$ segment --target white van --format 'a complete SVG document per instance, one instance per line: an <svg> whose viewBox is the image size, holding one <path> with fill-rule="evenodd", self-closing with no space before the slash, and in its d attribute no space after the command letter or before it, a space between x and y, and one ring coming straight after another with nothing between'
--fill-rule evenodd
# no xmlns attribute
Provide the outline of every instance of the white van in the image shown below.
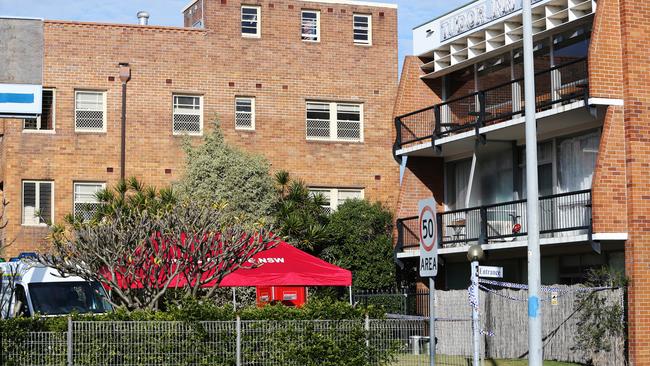
<svg viewBox="0 0 650 366"><path fill-rule="evenodd" d="M21 317L28 317L37 314L48 316L64 315L72 313L88 313L97 314L112 311L112 307L107 300L107 295L102 286L96 282L89 282L77 276L63 277L57 270L27 261L21 260L9 262L0 263L0 271L2 275L0 282L0 318Z"/></svg>

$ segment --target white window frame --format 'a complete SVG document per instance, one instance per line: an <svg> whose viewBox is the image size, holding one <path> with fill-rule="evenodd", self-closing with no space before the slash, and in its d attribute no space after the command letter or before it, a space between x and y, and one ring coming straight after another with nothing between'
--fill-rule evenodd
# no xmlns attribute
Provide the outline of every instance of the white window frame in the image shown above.
<svg viewBox="0 0 650 366"><path fill-rule="evenodd" d="M48 225L47 223L40 223L26 222L25 211L25 183L31 183L35 184L35 204L34 211L35 213L41 210L40 205L40 183L46 183L50 184L50 204L51 208L50 211L50 215L51 223L54 223L54 214L55 210L54 208L55 204L54 200L55 194L55 190L54 181L48 180L23 180L21 183L21 225L23 226L44 227ZM40 218L34 216L35 221L40 221Z"/></svg>
<svg viewBox="0 0 650 366"><path fill-rule="evenodd" d="M352 22L353 20L353 41L355 45L359 45L370 46L372 45L372 14L353 13ZM355 25L355 17L366 17L368 22L368 36L367 40L364 41L355 39L354 35L356 30L358 29Z"/></svg>
<svg viewBox="0 0 650 366"><path fill-rule="evenodd" d="M261 38L261 6L251 5L242 5L240 12L240 32L242 37L249 38ZM255 9L257 13L256 25L255 30L256 28L256 33L243 33L243 27L242 22L244 22L243 15L244 17L244 9Z"/></svg>
<svg viewBox="0 0 650 366"><path fill-rule="evenodd" d="M339 192L359 192L359 199L365 199L365 190L362 188L338 188L316 187L309 187L309 191L311 195L319 193L329 192L329 205L321 206L326 209L331 213L337 210L339 206Z"/></svg>
<svg viewBox="0 0 650 366"><path fill-rule="evenodd" d="M320 32L321 25L320 24L320 10L311 10L305 9L301 11L301 38L303 42L319 43L321 39ZM316 29L315 40L307 38L314 37L314 35L304 33L304 17L303 19L305 13L316 13Z"/></svg>
<svg viewBox="0 0 650 366"><path fill-rule="evenodd" d="M256 128L256 97L245 97L241 96L235 98L235 129L237 130L254 131ZM242 126L238 126L237 119L238 113L250 113L248 112L238 112L237 107L237 102L241 100L247 100L251 102L251 110L250 114L251 122L251 126L247 127Z"/></svg>
<svg viewBox="0 0 650 366"><path fill-rule="evenodd" d="M77 213L76 203L100 203L98 202L77 202L77 189L76 191L77 186L98 186L101 188L97 191L100 191L107 188L106 187L106 183L104 182L79 182L77 181L73 182L73 216L76 217Z"/></svg>
<svg viewBox="0 0 650 366"><path fill-rule="evenodd" d="M171 122L172 132L174 136L181 136L185 135L194 136L202 136L204 128L204 103L202 95L192 94L176 93L172 93L172 115ZM174 119L176 114L175 107L176 103L175 102L175 97L184 97L199 98L199 109L197 113L178 113L181 114L188 114L199 115L200 119L200 125L199 132L177 131L174 127Z"/></svg>
<svg viewBox="0 0 650 366"><path fill-rule="evenodd" d="M334 141L339 142L362 143L364 142L364 104L359 102L328 102L313 100L307 100L305 104L305 135L307 140L314 141ZM337 107L340 105L354 105L359 107L359 115L360 119L359 124L359 138L338 138L338 111ZM329 131L330 135L327 137L309 136L308 133L308 126L307 126L309 119L307 118L308 106L310 104L324 104L329 105Z"/></svg>
<svg viewBox="0 0 650 366"><path fill-rule="evenodd" d="M75 128L75 132L84 133L106 133L107 129L107 95L106 91L96 90L89 90L79 89L75 90L74 111ZM102 95L102 128L100 129L77 127L77 99L79 93L94 93ZM97 109L92 111L98 111Z"/></svg>
<svg viewBox="0 0 650 366"><path fill-rule="evenodd" d="M41 115L37 116L36 121L37 125L37 129L26 129L25 126L26 119L23 120L23 132L28 133L55 133L56 127L56 89L52 88L43 88L43 91L52 91L52 128L48 130L40 129L41 121Z"/></svg>

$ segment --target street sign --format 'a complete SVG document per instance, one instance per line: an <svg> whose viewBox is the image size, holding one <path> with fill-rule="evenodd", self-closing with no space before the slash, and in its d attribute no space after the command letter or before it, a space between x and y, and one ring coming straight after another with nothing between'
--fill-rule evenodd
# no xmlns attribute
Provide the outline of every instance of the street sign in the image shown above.
<svg viewBox="0 0 650 366"><path fill-rule="evenodd" d="M438 238L436 212L436 201L432 198L419 200L419 214L418 227L420 242L420 261L419 272L421 277L436 277L438 268L438 254L437 256Z"/></svg>
<svg viewBox="0 0 650 366"><path fill-rule="evenodd" d="M503 278L503 267L487 266L479 266L478 269L478 277L495 278Z"/></svg>

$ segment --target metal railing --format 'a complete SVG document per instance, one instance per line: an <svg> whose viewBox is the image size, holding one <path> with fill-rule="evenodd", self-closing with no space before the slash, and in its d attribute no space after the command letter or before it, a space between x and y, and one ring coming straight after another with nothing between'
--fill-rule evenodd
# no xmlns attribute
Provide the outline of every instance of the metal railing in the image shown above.
<svg viewBox="0 0 650 366"><path fill-rule="evenodd" d="M67 331L55 332L26 332L16 337L0 337L0 364L18 366L119 366L189 366L193 365L268 366L342 365L346 364L412 366L424 364L428 347L428 319L420 318L414 319L298 320L247 320L201 322L193 323L166 321L69 321ZM461 333L450 327L447 339L452 336L470 345L470 337L465 328ZM450 346L450 355L459 355L456 345L447 341L437 344ZM448 356L460 365L465 365L466 357ZM463 351L462 355L470 355Z"/></svg>
<svg viewBox="0 0 650 366"><path fill-rule="evenodd" d="M484 243L506 242L518 240L526 240L527 230L527 218L526 199L506 202L438 213L438 233L441 239L440 243L442 248L465 246L478 243ZM542 238L551 237L569 236L581 234L591 234L592 227L591 190L583 190L540 197L539 201L540 213L540 233ZM419 246L418 227L418 216L397 219L398 239L396 248L405 249L415 249Z"/></svg>
<svg viewBox="0 0 650 366"><path fill-rule="evenodd" d="M515 117L524 115L524 81L522 77L496 86L466 95L399 116L395 118L395 125L397 133L395 148L401 148L407 145L429 139L433 140L458 133L474 130L478 136L479 128L508 120ZM536 97L536 108L538 112L552 108L559 104L564 104L579 100L588 100L588 72L587 57L576 60L535 73Z"/></svg>

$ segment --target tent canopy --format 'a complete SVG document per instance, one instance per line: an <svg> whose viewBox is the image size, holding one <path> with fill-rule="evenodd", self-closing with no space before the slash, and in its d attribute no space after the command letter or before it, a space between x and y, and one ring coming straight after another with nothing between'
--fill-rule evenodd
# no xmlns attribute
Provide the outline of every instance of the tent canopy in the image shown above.
<svg viewBox="0 0 650 366"><path fill-rule="evenodd" d="M280 242L277 246L254 255L251 261L224 278L219 286L224 287L273 286L352 286L352 275L350 271L336 266L304 252L285 242Z"/></svg>

